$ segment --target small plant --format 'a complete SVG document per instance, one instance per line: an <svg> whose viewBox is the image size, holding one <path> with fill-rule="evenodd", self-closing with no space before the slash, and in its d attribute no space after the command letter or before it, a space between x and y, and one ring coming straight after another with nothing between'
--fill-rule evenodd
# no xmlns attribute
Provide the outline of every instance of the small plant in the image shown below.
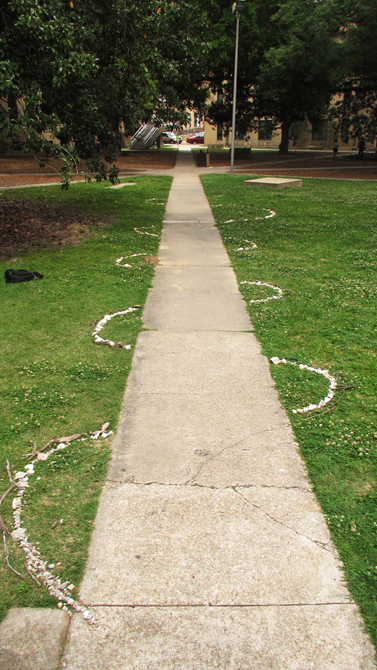
<svg viewBox="0 0 377 670"><path fill-rule="evenodd" d="M109 171L108 176L108 177L110 181L113 185L120 183L120 181L118 177L119 173L119 168L114 164L113 164Z"/></svg>

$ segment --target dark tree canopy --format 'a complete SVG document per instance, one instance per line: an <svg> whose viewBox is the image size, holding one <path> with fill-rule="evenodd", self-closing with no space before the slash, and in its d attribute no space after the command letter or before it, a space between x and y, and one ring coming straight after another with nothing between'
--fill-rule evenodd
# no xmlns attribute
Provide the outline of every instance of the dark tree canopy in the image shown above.
<svg viewBox="0 0 377 670"><path fill-rule="evenodd" d="M332 0L289 0L261 2L249 2L245 1L245 10L240 19L239 73L237 99L237 126L244 130L255 128L259 118L270 118L274 126L282 129L281 150L288 151L288 131L292 123L305 120L316 121L326 114L332 97L340 83L343 69L342 58L342 46L339 40L341 23L340 12ZM223 87L224 99L211 105L208 115L210 120L216 122L221 121L229 126L231 116L233 72L231 68L234 58L234 17L230 17L232 29L227 52L228 68L224 68L225 47L219 59L219 66L210 78L212 90ZM228 7L224 4L224 19L229 13ZM225 77L221 84L221 74Z"/></svg>
<svg viewBox="0 0 377 670"><path fill-rule="evenodd" d="M340 0L344 18L342 29L342 41L345 71L345 77L339 90L342 94L341 99L336 102L332 109L333 116L338 119L341 134L345 140L348 134L353 137L374 140L377 134L377 6L375 0Z"/></svg>
<svg viewBox="0 0 377 670"><path fill-rule="evenodd" d="M129 2L125 0L0 0L0 140L11 140L14 146L22 145L27 150L34 151L47 145L44 139L49 132L57 136L66 148L73 143L78 155L85 158L92 157L95 139L108 148L110 154L119 143L119 126L124 123L125 133L131 133L141 120L149 120L154 114L158 123L183 123L188 107L202 108L204 101L202 58L204 43L200 37L203 19L191 3L148 0Z"/></svg>
<svg viewBox="0 0 377 670"><path fill-rule="evenodd" d="M305 0L286 0L272 18L276 42L264 55L254 91L254 110L257 117L268 117L281 126L282 134L280 150L284 152L288 150L289 129L292 123L300 121L318 122L325 117L332 97L339 87L343 74L342 45L340 41L340 17L332 0Z"/></svg>
<svg viewBox="0 0 377 670"><path fill-rule="evenodd" d="M187 109L195 109L213 123L224 123L226 133L231 124L235 30L236 21L228 0L0 0L0 139L32 151L49 148L48 132L60 139L62 152L74 149L79 157L91 158L96 140L106 147L109 159L119 143L119 129L122 124L127 135L132 133L140 122L152 120L178 126L185 123ZM335 94L340 94L330 114L353 134L370 138L377 133L377 23L376 0L245 0L240 26L237 108L238 128L245 130L256 128L259 118L268 118L282 130L281 151L287 151L291 123L302 121L316 122L328 113L330 102ZM213 102L206 104L208 88L215 94Z"/></svg>

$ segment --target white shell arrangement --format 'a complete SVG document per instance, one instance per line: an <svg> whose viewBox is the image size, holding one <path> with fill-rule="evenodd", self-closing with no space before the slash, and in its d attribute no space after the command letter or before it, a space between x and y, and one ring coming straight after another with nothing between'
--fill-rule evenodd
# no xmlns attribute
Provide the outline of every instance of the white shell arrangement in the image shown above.
<svg viewBox="0 0 377 670"><path fill-rule="evenodd" d="M256 243L253 242L249 240L245 240L245 242L251 245L250 247L240 247L234 251L246 251L258 248Z"/></svg>
<svg viewBox="0 0 377 670"><path fill-rule="evenodd" d="M114 316L122 315L133 312L140 308L140 306L133 306L135 307L130 307L125 310L119 311L112 314L106 314L98 323L92 334L93 341L97 344L105 344L111 347L118 347L126 349L131 349L131 345L122 343L120 342L116 343L110 340L101 338L98 334L103 328L109 320L110 321Z"/></svg>
<svg viewBox="0 0 377 670"><path fill-rule="evenodd" d="M266 282L258 281L246 281L246 280L239 283L244 284L261 286L265 286L272 289L277 292L277 294L261 299L253 299L248 302L253 303L267 302L271 300L279 299L283 297L283 291L280 287L270 284Z"/></svg>
<svg viewBox="0 0 377 670"><path fill-rule="evenodd" d="M272 218L275 216L276 216L276 212L274 210L268 209L264 209L264 211L268 211L269 213L269 214L263 217L256 217L255 220L267 219Z"/></svg>
<svg viewBox="0 0 377 670"><path fill-rule="evenodd" d="M24 471L16 473L14 482L18 490L17 494L12 501L14 524L14 529L11 534L12 539L18 542L26 557L26 566L29 573L39 585L39 580L44 583L50 595L58 600L58 606L69 613L73 610L82 614L89 623L94 623L94 619L86 606L79 603L71 596L75 586L67 581L62 583L59 577L54 576L51 570L55 567L54 563L48 564L42 557L39 551L28 539L26 529L21 525L22 499L25 492L29 485L29 477L35 473L35 467L40 461L45 461L53 454L68 447L70 443L78 439L87 440L80 435L76 435L60 439L65 441L54 440L59 443L48 451L36 451L36 457L23 468ZM90 433L90 439L105 438L114 433L111 431L106 432L110 423L106 423L98 430Z"/></svg>
<svg viewBox="0 0 377 670"><path fill-rule="evenodd" d="M148 232L143 229L147 227L142 227L141 229L134 227L134 231L139 234L142 235L147 235L151 236L158 237L158 234Z"/></svg>
<svg viewBox="0 0 377 670"><path fill-rule="evenodd" d="M127 264L121 264L121 261L129 258L133 258L139 256L145 256L145 253L137 253L127 256L122 256L116 259L115 262L119 267L123 267L130 268L132 267L132 265L125 263Z"/></svg>
<svg viewBox="0 0 377 670"><path fill-rule="evenodd" d="M337 382L335 378L329 374L328 370L324 370L320 368L315 368L304 364L300 364L275 357L271 357L271 362L276 365L281 363L299 367L299 369L308 371L323 375L327 379L330 381L329 390L327 396L321 400L320 400L318 404L313 403L303 408L291 409L294 414L298 413L302 414L311 411L315 409L319 409L326 405L334 396L334 392L337 386Z"/></svg>

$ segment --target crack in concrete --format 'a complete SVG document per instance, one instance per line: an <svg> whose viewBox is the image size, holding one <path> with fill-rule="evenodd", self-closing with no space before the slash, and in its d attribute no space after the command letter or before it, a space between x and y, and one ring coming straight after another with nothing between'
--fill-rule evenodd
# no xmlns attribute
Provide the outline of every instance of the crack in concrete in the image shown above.
<svg viewBox="0 0 377 670"><path fill-rule="evenodd" d="M185 482L179 483L175 483L161 482L153 480L144 482L138 482L131 478L123 480L117 479L111 479L107 478L106 483L111 483L119 485L130 484L141 487L155 485L163 487L185 487L187 486L219 491L231 489L250 489L254 488L261 489L288 490L286 491L294 490L313 495L311 488L305 488L296 485L288 486L279 486L267 484L233 484L226 486L220 486L205 484L201 484L197 482L189 483Z"/></svg>
<svg viewBox="0 0 377 670"><path fill-rule="evenodd" d="M145 396L156 396L160 397L169 396L176 396L191 397L195 399L197 397L206 397L208 396L221 397L223 398L225 394L217 392L207 392L191 391L193 392L163 390L149 391L142 390L139 392ZM227 395L231 397L243 395L243 391L242 390L236 391L231 394L228 393ZM229 383L236 384L237 380Z"/></svg>
<svg viewBox="0 0 377 670"><path fill-rule="evenodd" d="M271 520L276 523L282 526L288 530L296 534L297 536L306 538L312 543L336 557L337 557L333 550L328 547L331 547L331 539L326 543L321 542L310 537L304 533L302 533L274 517L260 506L250 501L238 491L236 487L231 487L235 493L241 497L248 505L258 510L265 515Z"/></svg>
<svg viewBox="0 0 377 670"><path fill-rule="evenodd" d="M149 604L135 603L101 603L87 604L87 607L96 608L106 607L111 608L128 608L132 609L137 608L160 608L164 609L175 608L219 608L225 608L229 609L234 608L263 608L276 607L280 608L291 607L312 607L335 606L355 606L355 602L351 599L346 601L342 600L339 601L294 603L289 602L279 603L237 603L227 604L205 603L195 603L165 604L153 603Z"/></svg>
<svg viewBox="0 0 377 670"><path fill-rule="evenodd" d="M212 461L222 454L224 451L236 448L238 446L251 437L255 437L259 435L270 433L275 431L280 430L281 426L273 428L250 433L246 436L234 444L223 447L221 450L211 456L202 463L196 473L185 482L185 484L189 484L191 482L196 479L204 467L208 465Z"/></svg>

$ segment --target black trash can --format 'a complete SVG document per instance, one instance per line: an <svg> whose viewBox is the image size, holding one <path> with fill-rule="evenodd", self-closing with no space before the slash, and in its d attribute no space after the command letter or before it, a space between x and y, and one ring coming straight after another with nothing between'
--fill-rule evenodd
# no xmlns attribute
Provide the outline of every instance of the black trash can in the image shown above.
<svg viewBox="0 0 377 670"><path fill-rule="evenodd" d="M196 155L196 161L197 167L208 167L209 165L209 155L208 151L205 151L201 149Z"/></svg>

